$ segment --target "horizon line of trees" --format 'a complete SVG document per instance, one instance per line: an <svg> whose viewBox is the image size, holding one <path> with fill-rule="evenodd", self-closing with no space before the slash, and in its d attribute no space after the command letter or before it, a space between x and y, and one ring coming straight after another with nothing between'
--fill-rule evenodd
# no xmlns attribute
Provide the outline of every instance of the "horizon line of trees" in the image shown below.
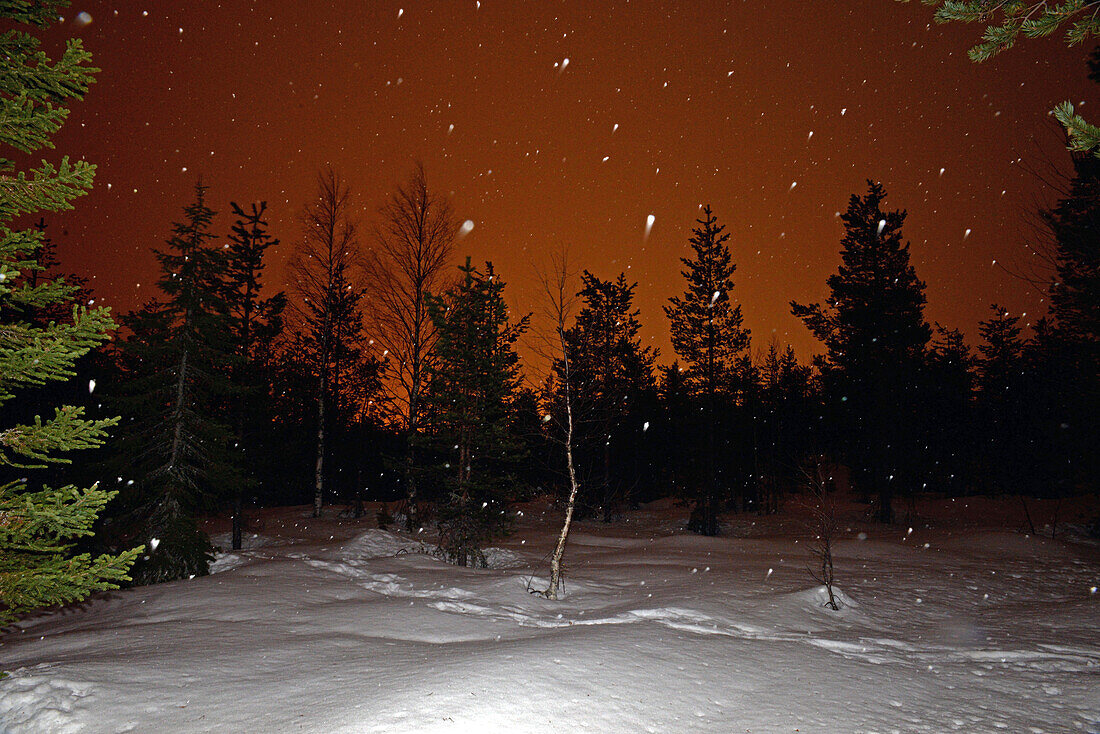
<svg viewBox="0 0 1100 734"><path fill-rule="evenodd" d="M318 196L305 207L289 292L264 295L264 253L278 242L267 229L266 204L229 204L234 220L226 237L217 236L202 182L159 256L159 296L121 318L122 338L86 359L81 372L102 379L100 394L81 398L90 410L123 415L117 437L80 476L114 476L119 496L101 516L97 548L110 551L146 544L132 572L140 583L205 574L213 548L194 518L202 512L231 512L234 548L240 545L247 505L312 502L316 516L334 502L360 517L366 498L396 503L393 512L407 528L436 527L444 556L466 566L485 562L481 550L507 529L508 504L543 490L565 497L570 487L560 436L570 410L578 514L614 521L625 508L667 494L692 503L691 530L718 535L723 512L776 512L787 494L803 491L806 464L823 456L850 469L850 480L884 523L897 518L897 501L925 491L1055 497L1097 491L1093 412L1097 407L1096 316L1085 301L1095 278L1073 245L1096 225L1100 160L1077 155L1070 195L1045 214L1058 264L1049 313L1026 338L1020 320L995 304L980 326L981 341L973 352L959 331L926 322L924 289L902 234L905 211L885 209L886 189L875 181L848 202L839 271L828 278L825 302L790 306L826 349L808 365L776 340L755 350L736 299L730 238L710 206L703 207L690 241L693 256L682 258L684 291L665 306L677 361L662 366L657 350L641 345L635 283L582 271L575 280L577 309L561 332L561 350L538 380L524 380L516 347L531 317L512 318L504 302L505 282L491 264L454 266L456 224L446 202L430 192L422 166L382 210L384 223L370 232L376 248L366 250L351 216L351 191L331 169L318 175ZM56 268L49 246L38 254Z"/></svg>

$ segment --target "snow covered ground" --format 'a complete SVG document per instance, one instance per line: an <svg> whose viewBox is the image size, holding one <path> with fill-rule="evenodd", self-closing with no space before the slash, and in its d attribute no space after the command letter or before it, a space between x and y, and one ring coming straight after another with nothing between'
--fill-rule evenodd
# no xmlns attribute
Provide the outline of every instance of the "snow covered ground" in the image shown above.
<svg viewBox="0 0 1100 734"><path fill-rule="evenodd" d="M416 538L372 528L375 519L308 518L308 507L265 511L245 550L219 557L212 576L98 596L87 603L27 620L0 641L0 723L2 732L314 732L318 733L495 732L880 732L1100 732L1100 551L1094 546L976 527L881 527L851 511L835 551L844 609L830 612L808 573L810 535L793 510L774 518L734 517L724 537L704 538L683 532L686 510L663 501L629 514L621 524L579 523L567 552L567 597L558 603L527 593L546 584L546 563L559 515L545 503L530 503L486 571L454 568L425 553Z"/></svg>

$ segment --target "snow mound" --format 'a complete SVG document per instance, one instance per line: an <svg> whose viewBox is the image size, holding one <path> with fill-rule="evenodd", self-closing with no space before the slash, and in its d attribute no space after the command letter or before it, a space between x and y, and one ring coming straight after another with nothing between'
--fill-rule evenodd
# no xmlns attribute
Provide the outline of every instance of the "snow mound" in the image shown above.
<svg viewBox="0 0 1100 734"><path fill-rule="evenodd" d="M215 559L209 566L208 571L211 575L231 570L247 564L249 559L237 553L215 553Z"/></svg>
<svg viewBox="0 0 1100 734"><path fill-rule="evenodd" d="M216 547L215 558L208 568L210 574L221 573L249 564L253 559L248 551L267 546L271 546L279 543L278 539L253 533L247 533L242 536L242 547L240 551L229 551L221 550L232 547L232 533L218 533L210 536L211 543Z"/></svg>
<svg viewBox="0 0 1100 734"><path fill-rule="evenodd" d="M87 730L73 715L75 710L92 692L89 685L46 676L40 673L48 673L49 665L41 665L31 669L22 668L14 672L12 678L0 699L0 720L8 727L4 731L32 734L74 734Z"/></svg>
<svg viewBox="0 0 1100 734"><path fill-rule="evenodd" d="M502 569L517 568L525 565L524 559L516 552L507 549L491 547L484 550L487 567L491 569Z"/></svg>
<svg viewBox="0 0 1100 734"><path fill-rule="evenodd" d="M822 585L789 595L792 600L798 601L811 607L825 609L832 611L828 606L829 597L827 588ZM858 603L837 587L833 585L833 597L840 611L857 608Z"/></svg>
<svg viewBox="0 0 1100 734"><path fill-rule="evenodd" d="M394 532L378 529L368 529L343 545L339 554L341 560L365 560L374 558L391 557L401 553L426 552L428 548L422 543L402 536Z"/></svg>

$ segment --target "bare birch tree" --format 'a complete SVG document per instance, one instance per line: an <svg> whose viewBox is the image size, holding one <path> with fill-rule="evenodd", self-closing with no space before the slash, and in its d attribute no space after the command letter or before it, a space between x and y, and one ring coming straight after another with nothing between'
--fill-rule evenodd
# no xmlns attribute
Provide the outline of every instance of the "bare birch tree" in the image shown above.
<svg viewBox="0 0 1100 734"><path fill-rule="evenodd" d="M810 495L811 531L815 533L814 542L811 546L811 551L816 561L815 566L809 571L812 578L825 587L828 599L823 605L835 611L839 609L834 591L833 540L837 533L838 525L834 500L830 495L830 479L826 475L826 466L822 458L816 456L808 467L802 467L805 483Z"/></svg>
<svg viewBox="0 0 1100 734"><path fill-rule="evenodd" d="M553 601L559 598L562 590L562 563L580 486L577 477L573 454L574 434L573 393L570 351L566 334L566 321L572 311L576 298L570 287L572 276L568 269L567 254L563 251L556 257L552 258L549 272L538 273L545 300L545 315L551 324L552 333L544 336L544 346L535 350L549 362L552 374L556 363L561 366L556 372L560 384L557 393L562 398L561 441L564 450L569 481L569 493L562 527L551 560L551 576L548 588L538 593ZM554 411L550 410L546 416L551 419Z"/></svg>
<svg viewBox="0 0 1100 734"><path fill-rule="evenodd" d="M312 348L317 380L317 422L313 517L320 517L324 499L324 463L326 451L326 414L332 383L339 368L334 368L332 357L341 325L337 314L344 309L348 289L352 287L349 279L358 245L356 227L351 218L351 191L334 169L328 168L318 174L316 198L305 206L302 216L303 234L291 266L294 280L290 287L297 297L293 311Z"/></svg>
<svg viewBox="0 0 1100 734"><path fill-rule="evenodd" d="M410 180L398 190L381 209L381 220L374 233L374 245L365 262L369 302L368 311L375 343L381 346L389 367L384 387L398 422L405 432L407 447L404 468L408 530L417 524L416 438L422 428L423 398L427 366L436 336L429 312L427 295L443 291L447 270L455 248L457 229L449 201L429 189L423 165L419 163Z"/></svg>

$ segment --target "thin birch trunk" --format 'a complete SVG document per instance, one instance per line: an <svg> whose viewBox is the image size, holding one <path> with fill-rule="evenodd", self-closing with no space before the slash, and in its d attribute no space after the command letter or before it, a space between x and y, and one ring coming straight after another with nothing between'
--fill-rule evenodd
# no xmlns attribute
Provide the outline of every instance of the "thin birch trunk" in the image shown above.
<svg viewBox="0 0 1100 734"><path fill-rule="evenodd" d="M563 524L551 562L551 575L550 584L544 595L547 599L558 600L561 589L561 567L575 506L579 485L577 481L572 451L573 435L573 424L569 361L563 330L559 328L559 335L563 357L566 418L566 429L565 446L567 465L570 481L570 492Z"/></svg>
<svg viewBox="0 0 1100 734"><path fill-rule="evenodd" d="M315 469L315 487L313 517L318 518L322 516L323 496L324 484L323 480L325 441L325 408L324 381L322 380L321 394L318 401L318 416L317 447Z"/></svg>

